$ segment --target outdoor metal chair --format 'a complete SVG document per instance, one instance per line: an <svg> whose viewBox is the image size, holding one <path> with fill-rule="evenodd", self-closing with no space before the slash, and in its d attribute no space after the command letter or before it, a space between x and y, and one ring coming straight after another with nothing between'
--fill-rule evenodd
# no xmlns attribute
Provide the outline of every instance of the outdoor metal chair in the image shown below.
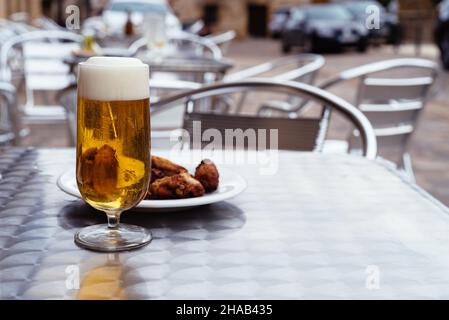
<svg viewBox="0 0 449 320"><path fill-rule="evenodd" d="M374 128L378 143L379 155L386 157L395 162L399 169L403 170L414 180L411 158L407 150L408 145L413 132L417 125L419 116L425 105L430 87L435 81L438 71L438 65L431 61L423 59L408 58L388 60L372 63L344 71L337 76L323 83L320 87L326 89L346 81L358 79L358 88L354 104L367 116ZM358 146L353 140L358 134L356 130L351 132L348 141L350 150L357 150ZM414 76L409 74L415 70Z"/></svg>
<svg viewBox="0 0 449 320"><path fill-rule="evenodd" d="M7 81L13 81L18 88L25 87L25 94L26 100L20 108L23 124L32 123L52 123L61 121L65 121L65 110L60 106L51 106L48 98L48 94L62 89L74 81L73 75L70 74L69 67L62 62L62 59L69 54L82 43L83 37L77 34L65 31L57 31L41 30L21 34L11 38L2 45L0 53L0 78ZM39 92L43 98L47 98L42 106L36 105L35 100L35 92ZM14 60L18 56L20 57L20 61Z"/></svg>
<svg viewBox="0 0 449 320"><path fill-rule="evenodd" d="M239 71L226 76L223 81L238 81L254 77L260 77L265 74L276 72L276 70L285 68L291 66L288 71L273 75L271 73L270 78L277 81L295 81L309 84L313 84L319 71L325 65L325 60L321 55L311 54L301 54L297 55L280 58ZM272 100L266 101L258 108L258 115L263 116L271 115L275 111L281 110L296 114L299 109L305 104L306 100L298 98L298 95L288 96L282 100ZM247 97L247 94L242 94L241 98L236 104L235 113L241 113Z"/></svg>
<svg viewBox="0 0 449 320"><path fill-rule="evenodd" d="M192 23L184 29L187 32L194 34L199 35L199 34L204 27L205 26L204 21L200 19L201 20L197 20Z"/></svg>
<svg viewBox="0 0 449 320"><path fill-rule="evenodd" d="M414 180L411 158L407 150L408 145L413 132L416 127L420 114L424 107L431 86L434 82L438 73L438 65L430 60L412 58L404 58L380 61L349 69L342 72L338 75L322 83L319 87L326 90L334 86L350 80L359 80L354 105L364 113L373 124L378 142L379 155L390 159L395 162L400 170L404 170L411 180ZM353 130L346 141L326 141L325 147L330 146L334 149L357 152L358 147L354 142L358 132ZM280 114L291 115L291 109L280 106L274 106L273 110ZM411 70L421 74L410 76ZM326 117L331 117L329 112Z"/></svg>
<svg viewBox="0 0 449 320"><path fill-rule="evenodd" d="M55 30L66 31L66 29L58 24L53 20L47 17L40 17L33 20L33 25L35 25L39 27L39 29L44 30Z"/></svg>
<svg viewBox="0 0 449 320"><path fill-rule="evenodd" d="M25 33L38 30L38 29L31 25L19 22L17 22L5 19L0 19L0 26L2 30L7 30L11 31L16 35Z"/></svg>
<svg viewBox="0 0 449 320"><path fill-rule="evenodd" d="M186 108L183 127L188 136L188 140L183 142L189 143L190 147L197 145L201 148L211 141L196 141L194 129L196 126L194 121L201 121L200 138L210 129L220 133L222 137L226 136L225 129L256 129L276 129L278 133L278 141L277 148L282 149L310 151L320 151L324 136L322 118L299 118L295 119L281 118L251 117L235 115L197 112L194 102L204 99L211 99L238 92L243 92L278 93L299 96L316 102L321 106L337 111L347 118L359 131L362 142L364 156L370 159L375 159L377 151L376 140L373 129L367 118L356 108L342 99L328 92L306 84L288 81L277 81L261 79L212 84L194 90L173 95L153 103L152 116L182 102ZM236 144L229 145L222 141L221 147L236 147ZM245 149L251 149L252 146L245 144ZM182 138L186 139L183 133Z"/></svg>
<svg viewBox="0 0 449 320"><path fill-rule="evenodd" d="M193 50L195 54L200 55L210 55L213 59L220 60L224 57L219 47L212 41L204 37L199 36L191 33L185 32L177 32L169 35L169 42L174 43L180 46L189 46ZM128 50L130 56L135 56L142 50L148 50L147 46L148 42L147 38L142 37L131 44Z"/></svg>
<svg viewBox="0 0 449 320"><path fill-rule="evenodd" d="M211 41L220 48L221 52L225 55L227 53L232 42L235 38L236 37L236 33L234 30L230 30L219 34L212 34L205 37L207 39Z"/></svg>

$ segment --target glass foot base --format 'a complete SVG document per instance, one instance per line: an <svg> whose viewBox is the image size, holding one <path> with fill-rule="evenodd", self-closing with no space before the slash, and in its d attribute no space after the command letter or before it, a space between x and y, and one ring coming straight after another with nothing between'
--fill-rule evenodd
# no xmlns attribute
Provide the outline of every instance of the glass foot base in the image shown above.
<svg viewBox="0 0 449 320"><path fill-rule="evenodd" d="M75 234L75 243L81 247L95 251L106 252L113 252L130 250L142 247L150 243L152 239L150 231L138 226L124 224L120 224L118 228L114 229L108 228L108 224L101 224L99 225L95 225L83 228Z"/></svg>

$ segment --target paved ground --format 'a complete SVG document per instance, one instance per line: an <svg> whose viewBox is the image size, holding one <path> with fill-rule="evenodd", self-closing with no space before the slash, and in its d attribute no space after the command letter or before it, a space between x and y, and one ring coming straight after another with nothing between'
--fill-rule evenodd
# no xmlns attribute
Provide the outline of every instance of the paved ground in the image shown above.
<svg viewBox="0 0 449 320"><path fill-rule="evenodd" d="M438 93L429 102L421 118L411 144L411 153L418 184L428 191L447 205L449 205L449 92L449 73L442 73L438 86ZM326 64L319 75L318 82L330 77L345 69L370 62L404 56L414 56L414 48L410 46L403 46L397 53L390 47L373 48L368 53L364 54L353 52L347 52L343 54L325 54ZM247 40L233 44L226 56L234 60L238 69L266 61L280 56L279 46L277 42L270 40ZM66 135L66 128L62 125L32 128L34 134L27 139L26 144L44 147L56 147L65 146L67 142ZM351 101L356 88L353 82L332 91ZM437 59L437 50L429 44L422 49L422 58ZM341 137L344 133L343 129L337 124L331 131L331 136Z"/></svg>

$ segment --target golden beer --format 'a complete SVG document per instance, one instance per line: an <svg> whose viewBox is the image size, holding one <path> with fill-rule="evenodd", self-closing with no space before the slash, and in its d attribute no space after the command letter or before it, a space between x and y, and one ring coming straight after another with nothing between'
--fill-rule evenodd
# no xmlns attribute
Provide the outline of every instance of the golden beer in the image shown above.
<svg viewBox="0 0 449 320"><path fill-rule="evenodd" d="M149 99L122 101L102 101L86 99L80 96L78 101L77 150L77 177L78 187L84 199L95 208L102 210L126 210L132 207L142 200L146 192L150 177L150 163L149 154L150 144Z"/></svg>
<svg viewBox="0 0 449 320"><path fill-rule="evenodd" d="M90 226L83 229L75 235L75 242L81 246L95 250L111 252L132 249L148 244L151 240L151 233L142 227L118 223L122 212L135 206L145 197L150 179L150 120L149 97L149 74L148 65L143 64L140 60L133 58L103 57L94 57L79 65L78 81L76 179L81 196L93 207L106 213L108 220L107 224Z"/></svg>

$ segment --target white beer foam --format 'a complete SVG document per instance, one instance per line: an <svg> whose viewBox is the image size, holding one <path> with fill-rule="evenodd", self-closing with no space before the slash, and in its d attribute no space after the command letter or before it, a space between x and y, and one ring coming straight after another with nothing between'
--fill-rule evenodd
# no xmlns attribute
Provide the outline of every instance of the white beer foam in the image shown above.
<svg viewBox="0 0 449 320"><path fill-rule="evenodd" d="M82 97L89 100L110 101L139 100L149 98L149 67L138 59L134 58L114 57L91 57L85 62L79 64L78 81L78 94Z"/></svg>

